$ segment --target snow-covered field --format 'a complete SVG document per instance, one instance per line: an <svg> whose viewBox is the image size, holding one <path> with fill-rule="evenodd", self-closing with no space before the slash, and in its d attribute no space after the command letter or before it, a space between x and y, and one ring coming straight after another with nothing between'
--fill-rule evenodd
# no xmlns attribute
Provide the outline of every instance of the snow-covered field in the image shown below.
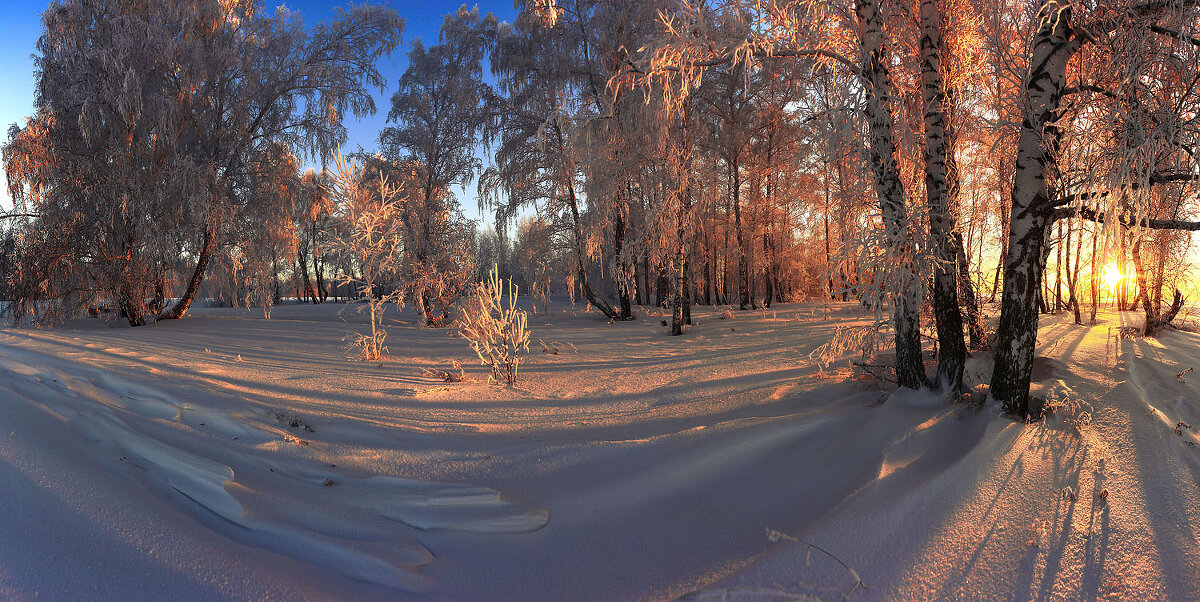
<svg viewBox="0 0 1200 602"><path fill-rule="evenodd" d="M655 315L619 325L559 303L549 315L531 316L534 345L515 388L491 387L463 339L416 326L410 312L389 328L390 356L371 364L346 358L342 340L362 319L334 306L278 306L270 320L247 310L200 309L187 319L139 329L111 328L89 319L54 330L0 330L0 599L104 599L654 599L679 597L870 599L1200 599L1200 438L1180 421L1200 428L1200 372L1177 374L1200 364L1200 335L1170 331L1157 339L1115 338L1138 314L1106 313L1098 327L1075 326L1064 316L1044 318L1036 390L1064 406L1043 424L1021 426L987 406L948 405L928 394L892 393L842 362L821 369L807 356L840 326L862 319L855 305L791 305L720 320L712 310L697 310L698 325L683 337L670 338ZM449 369L453 359L467 367L468 383L444 383L423 369ZM976 382L991 373L984 359L974 359L967 371ZM538 338L561 351L543 354Z"/></svg>

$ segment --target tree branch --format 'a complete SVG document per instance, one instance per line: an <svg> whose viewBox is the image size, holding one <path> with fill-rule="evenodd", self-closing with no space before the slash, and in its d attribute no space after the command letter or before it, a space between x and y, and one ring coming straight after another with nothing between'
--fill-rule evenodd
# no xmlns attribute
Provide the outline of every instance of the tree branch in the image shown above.
<svg viewBox="0 0 1200 602"><path fill-rule="evenodd" d="M1143 218L1135 222L1129 215L1121 215L1117 220L1125 229L1137 226L1151 229L1195 231L1200 230L1200 221L1171 220ZM1077 207L1075 208L1060 208L1055 210L1051 216L1054 220L1072 217L1077 217L1098 223L1106 223L1108 216L1105 212L1098 212L1088 207Z"/></svg>
<svg viewBox="0 0 1200 602"><path fill-rule="evenodd" d="M1172 30L1157 24L1153 24L1148 27L1150 31L1164 35L1170 36L1189 43L1200 48L1200 39L1185 34L1180 31Z"/></svg>
<svg viewBox="0 0 1200 602"><path fill-rule="evenodd" d="M1063 90L1062 95L1065 96L1085 92L1093 92L1107 97L1113 100L1121 100L1115 93L1094 84L1081 84L1081 85L1069 87Z"/></svg>

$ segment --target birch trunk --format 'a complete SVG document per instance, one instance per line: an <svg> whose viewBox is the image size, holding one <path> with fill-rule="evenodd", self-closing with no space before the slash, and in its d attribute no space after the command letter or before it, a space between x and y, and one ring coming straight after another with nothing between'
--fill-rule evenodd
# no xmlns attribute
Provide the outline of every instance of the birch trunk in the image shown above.
<svg viewBox="0 0 1200 602"><path fill-rule="evenodd" d="M626 235L626 224L623 216L618 213L614 223L614 247L618 265L615 274L618 283L620 309L618 316L618 320L630 320L634 319L631 308L631 297L622 254Z"/></svg>
<svg viewBox="0 0 1200 602"><path fill-rule="evenodd" d="M740 164L735 158L728 166L732 205L735 221L735 234L738 251L738 276L739 310L746 310L751 303L749 288L749 269L747 263L747 252L744 239L740 203Z"/></svg>
<svg viewBox="0 0 1200 602"><path fill-rule="evenodd" d="M952 160L948 134L949 99L944 89L941 62L941 17L936 0L921 0L919 9L921 26L920 48L923 91L926 166L925 173L926 189L929 208L929 224L936 264L934 269L933 306L938 338L938 359L937 386L958 392L961 388L966 354L962 318L958 302L957 273L957 255L954 234L955 221L951 209L948 161Z"/></svg>
<svg viewBox="0 0 1200 602"><path fill-rule="evenodd" d="M970 277L970 265L960 238L956 233L959 243L956 250L957 258L959 294L962 304L966 309L966 324L972 350L980 350L987 349L989 345L982 312L979 307L979 300Z"/></svg>
<svg viewBox="0 0 1200 602"><path fill-rule="evenodd" d="M193 274L183 295L170 309L157 317L156 321L181 318L185 316L197 295L199 287L203 280L216 245L216 227L215 220L211 220L205 229L200 253Z"/></svg>
<svg viewBox="0 0 1200 602"><path fill-rule="evenodd" d="M1029 387L1038 327L1038 298L1047 255L1047 232L1053 220L1047 180L1056 169L1056 159L1062 136L1058 123L1060 116L1060 102L1065 84L1067 63L1078 47L1071 28L1071 7L1053 0L1046 0L1041 5L1038 16L1039 27L1034 37L1025 89L1027 105L1019 136L1013 184L1009 234L1000 319L995 348L995 365L991 382L991 395L1002 403L1005 411L1021 418L1029 415Z"/></svg>
<svg viewBox="0 0 1200 602"><path fill-rule="evenodd" d="M861 73L866 91L866 110L869 129L871 163L888 244L892 255L903 265L911 251L903 187L895 156L891 103L892 87L886 64L882 19L875 0L861 0L856 7L863 57ZM895 337L897 382L903 387L918 389L928 385L928 379L925 373L920 343L919 322L920 290L902 277L896 290L891 291ZM898 270L909 269L900 264Z"/></svg>

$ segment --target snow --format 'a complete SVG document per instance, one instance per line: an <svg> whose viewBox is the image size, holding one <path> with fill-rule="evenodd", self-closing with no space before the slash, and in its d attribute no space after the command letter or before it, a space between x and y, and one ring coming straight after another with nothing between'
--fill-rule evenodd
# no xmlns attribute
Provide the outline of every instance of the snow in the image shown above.
<svg viewBox="0 0 1200 602"><path fill-rule="evenodd" d="M1103 313L1097 327L1074 326L1065 316L1044 317L1035 392L1059 408L1046 421L1025 427L990 405L952 404L935 394L891 390L840 361L821 368L807 356L841 326L867 319L854 304L796 304L719 319L720 309L697 308L697 325L683 337L669 337L652 309L633 322L612 324L562 302L530 320L534 343L514 388L491 386L465 341L446 331L421 328L411 311L389 315L389 355L373 363L348 358L343 341L364 319L343 306L282 305L266 321L258 311L202 308L186 319L132 330L85 319L54 330L0 329L0 560L0 598L31 598L604 599L819 597L823 599L1044 598L1200 599L1200 438L1180 421L1200 427L1199 375L1177 373L1200 364L1200 335L1170 331L1155 339L1113 337L1138 314ZM467 367L468 383L443 383L424 369L448 370L455 359ZM983 356L967 363L968 385L985 381L991 366ZM541 354L538 339L560 350Z"/></svg>

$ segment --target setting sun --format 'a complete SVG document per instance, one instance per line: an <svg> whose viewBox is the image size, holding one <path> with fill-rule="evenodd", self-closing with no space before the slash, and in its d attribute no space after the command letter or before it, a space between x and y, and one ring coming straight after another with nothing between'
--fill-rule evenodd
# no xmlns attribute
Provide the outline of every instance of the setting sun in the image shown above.
<svg viewBox="0 0 1200 602"><path fill-rule="evenodd" d="M1125 276L1115 264L1109 263L1104 268L1102 274L1102 281L1109 289L1115 289L1125 277Z"/></svg>

